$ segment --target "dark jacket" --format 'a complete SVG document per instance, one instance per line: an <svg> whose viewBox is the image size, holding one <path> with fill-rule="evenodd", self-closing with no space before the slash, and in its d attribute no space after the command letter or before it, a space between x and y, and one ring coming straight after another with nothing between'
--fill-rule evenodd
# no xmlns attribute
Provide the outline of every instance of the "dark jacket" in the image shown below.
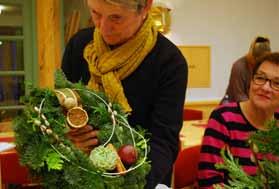
<svg viewBox="0 0 279 189"><path fill-rule="evenodd" d="M179 132L182 125L182 115L186 91L188 70L187 64L183 56L175 45L159 33L156 45L153 49L136 70L129 76L122 81L125 95L129 103L133 110L128 119L131 126L140 125L151 133L151 142L150 140L151 150L149 156L152 162L152 166L151 171L147 179L147 184L146 188L153 189L159 183L164 183L170 186L170 179L173 162L175 161L178 151ZM73 82L81 81L86 84L90 78L87 62L83 59L83 50L86 44L92 40L93 33L93 29L85 29L78 32L69 42L65 50L62 64L62 68L69 80Z"/></svg>

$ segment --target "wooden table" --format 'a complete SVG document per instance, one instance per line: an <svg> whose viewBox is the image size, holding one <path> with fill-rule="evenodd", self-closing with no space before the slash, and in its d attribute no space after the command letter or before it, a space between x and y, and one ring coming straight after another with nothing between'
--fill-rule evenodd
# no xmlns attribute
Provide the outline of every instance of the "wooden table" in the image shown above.
<svg viewBox="0 0 279 189"><path fill-rule="evenodd" d="M179 135L181 148L182 149L193 146L201 144L203 136L207 122L207 120L196 120L194 121L185 121L183 122L183 126L181 130Z"/></svg>

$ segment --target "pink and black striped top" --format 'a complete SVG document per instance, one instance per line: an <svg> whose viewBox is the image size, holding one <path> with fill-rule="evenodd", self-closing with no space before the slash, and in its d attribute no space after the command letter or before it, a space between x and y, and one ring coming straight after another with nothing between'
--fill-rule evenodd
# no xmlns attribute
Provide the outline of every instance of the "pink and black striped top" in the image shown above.
<svg viewBox="0 0 279 189"><path fill-rule="evenodd" d="M201 149L199 165L198 180L200 188L205 189L209 188L213 188L213 184L220 183L218 184L227 183L228 178L228 174L224 171L220 170L216 170L214 164L223 162L223 161L220 155L220 150L226 146L229 147L230 151L235 158L239 159L239 163L242 167L244 171L250 175L255 175L257 170L256 165L251 161L250 157L252 153L247 142L247 140L252 132L257 131L257 129L250 124L243 114L240 108L239 103L229 103L220 106L212 112L209 119L207 128L205 132L203 140Z"/></svg>

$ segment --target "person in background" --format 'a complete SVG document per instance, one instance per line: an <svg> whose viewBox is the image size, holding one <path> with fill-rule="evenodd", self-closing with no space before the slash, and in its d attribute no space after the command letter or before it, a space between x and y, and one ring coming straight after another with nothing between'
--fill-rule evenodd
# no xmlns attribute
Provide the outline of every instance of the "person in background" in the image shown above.
<svg viewBox="0 0 279 189"><path fill-rule="evenodd" d="M250 175L255 175L257 171L257 167L250 158L252 153L247 142L250 134L258 130L266 130L266 123L274 118L278 121L278 114L275 110L279 108L279 55L279 52L269 53L259 59L252 72L252 80L250 81L249 98L248 100L240 102L233 102L221 105L214 110L211 114L208 123L203 139L200 156L198 176L199 186L203 189L213 188L213 184L220 184L227 183L228 179L227 173L217 169L213 166L217 163L222 163L223 161L220 155L220 150L226 147L232 153L233 157L239 159L239 163L242 167L244 171Z"/></svg>
<svg viewBox="0 0 279 189"><path fill-rule="evenodd" d="M248 99L249 83L250 85L252 70L253 68L257 59L264 54L271 51L270 45L270 41L268 38L259 36L252 41L248 54L242 57L235 62L232 67L228 86L226 90L226 92L223 98L220 103L220 104L237 101L237 102L246 100Z"/></svg>
<svg viewBox="0 0 279 189"><path fill-rule="evenodd" d="M183 122L182 118L188 74L188 67L185 59L176 46L163 36L162 34L158 33L153 25L152 18L148 13L152 4L152 0L87 0L88 5L95 27L82 30L72 37L66 47L62 62L62 69L69 80L73 82L83 81L89 88L105 92L111 101L118 102L122 107L125 112L129 114L128 119L131 126L141 125L147 132L151 133L149 157L151 161L151 171L147 179L146 189L154 189L159 182L170 186L172 166L177 156L178 150L179 133ZM70 138L76 145L84 151L91 150L98 144L97 132L89 125L84 128L77 131L71 131Z"/></svg>

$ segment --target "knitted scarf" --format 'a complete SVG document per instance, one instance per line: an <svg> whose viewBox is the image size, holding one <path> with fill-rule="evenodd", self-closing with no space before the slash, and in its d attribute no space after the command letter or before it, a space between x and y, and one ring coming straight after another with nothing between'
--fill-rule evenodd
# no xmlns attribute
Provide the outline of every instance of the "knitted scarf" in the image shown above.
<svg viewBox="0 0 279 189"><path fill-rule="evenodd" d="M157 38L157 31L154 26L151 16L148 16L138 32L128 41L122 45L112 50L110 48L104 41L98 28L95 28L93 36L93 40L85 47L83 55L85 59L88 63L91 77L88 84L88 87L98 91L104 91L108 97L112 102L116 102L120 104L125 112L131 112L132 110L124 93L123 87L120 81L127 77L136 70L143 60L149 53L155 45Z"/></svg>

